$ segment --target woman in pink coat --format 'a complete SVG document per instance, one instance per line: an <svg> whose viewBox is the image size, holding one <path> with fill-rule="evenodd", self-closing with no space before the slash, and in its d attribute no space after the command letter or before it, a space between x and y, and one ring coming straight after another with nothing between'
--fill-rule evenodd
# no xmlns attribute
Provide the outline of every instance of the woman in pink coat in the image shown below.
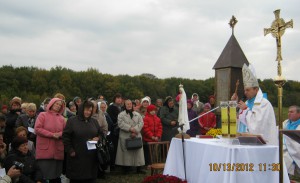
<svg viewBox="0 0 300 183"><path fill-rule="evenodd" d="M37 136L36 141L36 158L39 165L42 171L44 179L49 180L49 183L56 183L61 182L60 177L62 171L64 155L64 147L62 139L62 133L64 128L66 124L64 118L62 114L65 108L65 104L61 99L57 98L53 98L47 106L47 111L40 113L36 121L35 126L35 132Z"/></svg>

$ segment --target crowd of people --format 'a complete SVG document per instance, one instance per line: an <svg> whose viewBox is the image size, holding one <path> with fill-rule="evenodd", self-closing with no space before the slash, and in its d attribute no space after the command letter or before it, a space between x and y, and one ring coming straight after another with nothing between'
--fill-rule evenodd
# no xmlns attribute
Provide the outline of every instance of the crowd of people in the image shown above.
<svg viewBox="0 0 300 183"><path fill-rule="evenodd" d="M105 176L105 171L99 170L96 150L92 150L87 147L87 141L97 141L104 136L114 147L110 153L110 171L115 171L116 167L120 167L124 174L135 169L136 173L144 174L147 166L151 164L148 149L147 142L170 141L178 132L178 100L169 96L164 99L158 99L153 104L151 98L147 96L141 99L130 100L117 93L113 98L111 103L107 103L102 94L97 98L82 99L77 96L72 100L67 102L63 94L57 93L52 97L46 98L39 107L32 103L22 102L21 97L13 97L8 105L2 104L0 118L0 167L6 169L8 175L1 180L17 182L43 182L56 183L61 182L62 176L72 183L95 182L97 178ZM193 119L202 113L208 111L214 103L214 96L210 96L207 103L200 102L198 94L194 93L187 103L187 108L189 120ZM187 132L192 138L200 134L204 134L211 128L216 128L216 115L212 113L207 117L190 121L191 127ZM126 145L126 138L142 138L143 146L135 150L127 150Z"/></svg>
<svg viewBox="0 0 300 183"><path fill-rule="evenodd" d="M37 109L34 103L22 102L21 98L17 97L12 98L8 106L2 105L0 116L0 168L5 168L7 175L0 181L11 182L39 182L60 183L62 178L72 183L94 183L97 179L105 176L106 171L99 169L97 150L88 148L88 143L103 138L107 139L113 146L110 152L110 160L109 171L115 171L118 166L124 174L134 170L139 174L144 174L151 163L147 142L170 141L178 132L179 100L180 96L174 97L168 96L164 99L157 99L153 104L150 97L146 96L141 99L130 100L117 93L113 98L111 103L107 103L103 95L96 98L89 98L84 100L77 96L67 103L63 94L57 93L51 98L46 98ZM245 103L240 100L239 105L239 125L246 125L247 132L253 132L257 130L264 134L269 143L276 145L274 134L269 128L258 128L257 123L262 123L258 126L263 127L263 122L258 122L258 115L267 116L261 112L268 112L274 116L274 111L266 110L259 110L259 106L253 105L254 99L267 103L262 107L271 105L264 99L257 83L254 83L254 87L245 85L245 94L250 100ZM186 107L190 128L186 133L193 137L206 134L211 128L216 128L217 120L216 115L210 111L215 104L215 96L209 96L207 104L200 103L198 94L194 93L186 102ZM299 144L285 135L284 146L284 156L289 174L299 174ZM291 106L289 110L289 119L284 122L284 128L290 130L300 129L300 112L298 106ZM141 138L143 142L142 147L133 150L127 148L126 140L135 138ZM207 114L197 119L198 115ZM237 100L234 95L231 100Z"/></svg>

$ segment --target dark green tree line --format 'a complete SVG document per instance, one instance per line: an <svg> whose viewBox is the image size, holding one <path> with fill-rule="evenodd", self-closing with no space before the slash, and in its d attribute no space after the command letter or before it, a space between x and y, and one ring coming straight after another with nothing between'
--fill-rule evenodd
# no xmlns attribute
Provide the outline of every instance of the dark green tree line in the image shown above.
<svg viewBox="0 0 300 183"><path fill-rule="evenodd" d="M193 93L198 93L201 101L207 102L208 96L214 94L214 78L210 78L205 80L199 80L183 78L173 78L159 79L155 77L147 77L147 75L134 76L124 75L119 75L115 76L108 74L104 74L95 69L90 68L86 71L81 71L77 72L69 69L58 66L47 70L34 67L24 67L2 66L0 69L0 105L4 104L8 104L10 99L15 96L21 97L24 101L33 102L39 105L44 98L51 97L56 93L61 93L65 95L67 100L72 100L75 96L79 96L83 98L96 97L102 93L110 103L114 94L119 92L124 96L131 99L141 98L145 96L149 96L154 100L158 98L164 98L167 96L171 96L175 97L178 93L178 85L182 83L189 99ZM296 81L288 81L284 87L283 105L288 106L300 103L300 84ZM277 106L277 89L272 79L267 79L259 82L261 87L264 92L268 93L268 98L274 106Z"/></svg>

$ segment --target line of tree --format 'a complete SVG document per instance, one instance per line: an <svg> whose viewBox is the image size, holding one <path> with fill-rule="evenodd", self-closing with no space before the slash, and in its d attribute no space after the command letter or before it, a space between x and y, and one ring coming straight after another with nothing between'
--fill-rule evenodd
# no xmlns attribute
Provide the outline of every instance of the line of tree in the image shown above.
<svg viewBox="0 0 300 183"><path fill-rule="evenodd" d="M71 100L76 96L83 98L98 97L101 93L110 103L115 93L120 93L125 97L132 99L139 99L145 96L149 96L153 99L164 98L167 96L176 96L178 92L178 85L182 83L189 99L193 93L199 93L200 101L207 102L210 95L214 94L214 78L210 78L205 80L199 80L183 78L173 78L159 79L155 77L149 77L147 73L139 76L119 75L115 76L108 74L104 74L95 69L91 68L86 71L76 71L58 66L47 70L34 67L15 67L11 66L2 66L0 69L0 105L9 103L10 99L16 96L22 97L23 101L32 102L39 104L47 97L51 97L57 92L64 94L67 100ZM300 83L296 81L288 81L284 86L283 106L288 106L298 104L299 106L300 100ZM272 79L266 79L262 81L259 80L260 86L264 92L268 93L268 98L274 106L277 106L277 89Z"/></svg>

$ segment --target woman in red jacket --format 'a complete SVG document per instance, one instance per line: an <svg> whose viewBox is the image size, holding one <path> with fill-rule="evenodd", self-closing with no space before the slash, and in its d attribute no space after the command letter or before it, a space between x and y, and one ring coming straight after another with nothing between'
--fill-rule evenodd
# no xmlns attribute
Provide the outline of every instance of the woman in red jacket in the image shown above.
<svg viewBox="0 0 300 183"><path fill-rule="evenodd" d="M156 106L154 105L149 105L147 108L147 112L143 120L144 120L144 125L142 130L144 145L144 151L145 163L146 165L150 165L151 164L149 154L149 150L147 142L155 142L160 141L162 134L162 126L160 118L156 115Z"/></svg>
<svg viewBox="0 0 300 183"><path fill-rule="evenodd" d="M200 127L200 133L201 135L205 135L211 128L215 128L216 126L216 116L213 112L209 112L209 113L199 118L198 120ZM200 115L204 113L209 111L211 109L211 105L208 103L207 102L204 106L204 110Z"/></svg>
<svg viewBox="0 0 300 183"><path fill-rule="evenodd" d="M146 142L153 142L158 141L161 139L162 131L162 126L160 118L156 115L156 107L153 105L151 105L147 107L147 112L145 117L144 117L143 136L143 140Z"/></svg>

